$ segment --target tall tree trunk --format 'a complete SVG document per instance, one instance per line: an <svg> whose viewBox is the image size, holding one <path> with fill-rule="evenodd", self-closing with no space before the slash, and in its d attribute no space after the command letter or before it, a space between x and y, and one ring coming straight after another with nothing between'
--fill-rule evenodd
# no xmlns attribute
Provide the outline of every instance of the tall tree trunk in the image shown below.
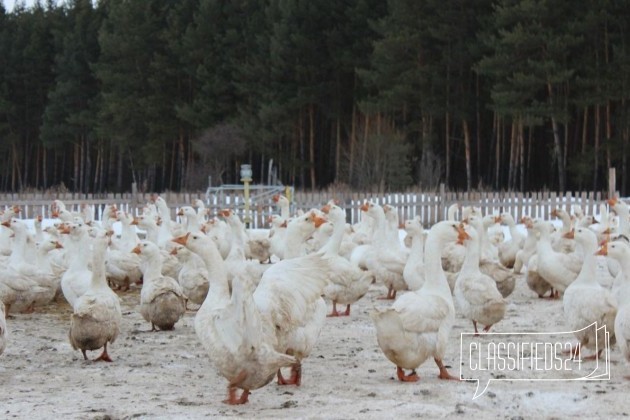
<svg viewBox="0 0 630 420"><path fill-rule="evenodd" d="M35 170L36 170L35 177L35 187L36 189L40 187L40 171L41 169L39 164L42 146L38 144L36 147L36 154L35 163L36 161Z"/></svg>
<svg viewBox="0 0 630 420"><path fill-rule="evenodd" d="M121 193L122 191L123 168L123 164L124 156L123 151L121 146L117 146L118 152L118 162L116 182L116 188L117 192Z"/></svg>
<svg viewBox="0 0 630 420"><path fill-rule="evenodd" d="M599 161L599 157L600 135L600 106L595 104L594 137L594 163L593 186L593 191L598 191L598 183Z"/></svg>
<svg viewBox="0 0 630 420"><path fill-rule="evenodd" d="M176 149L177 141L173 141L172 144L171 153L170 164L171 162L170 169L168 187L169 191L173 189L173 184L175 176L175 165L177 160L176 157ZM219 180L213 180L213 183L215 183Z"/></svg>
<svg viewBox="0 0 630 420"><path fill-rule="evenodd" d="M73 179L72 188L73 192L77 192L79 185L79 150L78 143L75 139L75 143L73 143Z"/></svg>
<svg viewBox="0 0 630 420"><path fill-rule="evenodd" d="M511 128L510 143L509 161L508 176L508 190L513 190L515 181L515 160L517 129L517 116L512 122Z"/></svg>
<svg viewBox="0 0 630 420"><path fill-rule="evenodd" d="M528 146L527 159L526 170L525 168L526 174L526 178L525 185L529 185L529 175L531 172L531 161L533 137L533 129L529 126L528 133Z"/></svg>
<svg viewBox="0 0 630 420"><path fill-rule="evenodd" d="M450 165L451 161L450 154L451 156L450 143L450 114L447 110L445 117L445 179L445 183L448 189L449 185L450 187L451 169ZM447 106L448 108L448 101Z"/></svg>
<svg viewBox="0 0 630 420"><path fill-rule="evenodd" d="M495 111L493 120L493 124L495 128L495 163L494 186L495 190L499 190L500 180L500 173L501 151L501 129L502 131L501 123L499 115Z"/></svg>
<svg viewBox="0 0 630 420"><path fill-rule="evenodd" d="M311 189L315 190L316 186L316 177L315 154L315 131L314 122L315 112L314 105L310 103L309 108L309 153L310 173L310 177Z"/></svg>
<svg viewBox="0 0 630 420"><path fill-rule="evenodd" d="M559 130L557 121L554 115L551 119L554 142L554 153L556 157L557 162L558 176L559 188L560 192L565 192L565 168L563 156L564 156L563 150L560 138ZM553 88L550 81L547 82L548 95L548 99L550 107L553 111L554 103L554 99Z"/></svg>
<svg viewBox="0 0 630 420"><path fill-rule="evenodd" d="M300 162L305 162L306 160L305 153L305 149L303 116L303 112L301 109L299 113L298 134L300 154ZM302 188L306 188L305 181L304 166L303 163L300 167L300 184Z"/></svg>
<svg viewBox="0 0 630 420"><path fill-rule="evenodd" d="M352 113L351 130L349 142L349 159L348 180L348 184L351 185L353 184L353 180L355 160L355 150L357 127L357 118L356 103L353 103Z"/></svg>
<svg viewBox="0 0 630 420"><path fill-rule="evenodd" d="M462 122L462 126L464 137L465 150L466 168L467 191L471 191L472 187L471 159L471 152L470 148L471 144L471 139L469 125L467 120L463 118Z"/></svg>
<svg viewBox="0 0 630 420"><path fill-rule="evenodd" d="M622 135L622 160L621 177L622 181L621 190L621 195L626 196L628 192L627 189L627 176L628 178L627 169L627 162L628 144L630 136L630 129L627 125L623 130Z"/></svg>
<svg viewBox="0 0 630 420"><path fill-rule="evenodd" d="M366 165L366 160L368 141L370 121L370 115L364 115L365 120L364 125L363 140L361 156L361 163L359 167L360 168L359 172L357 176L361 178L361 177L365 177Z"/></svg>
<svg viewBox="0 0 630 420"><path fill-rule="evenodd" d="M340 117L337 117L336 122L336 136L335 159L335 176L334 181L336 183L340 181L340 173L341 151L341 124Z"/></svg>
<svg viewBox="0 0 630 420"><path fill-rule="evenodd" d="M177 189L181 190L183 185L185 174L185 162L186 158L185 149L184 139L182 134L180 131L179 136L179 169Z"/></svg>
<svg viewBox="0 0 630 420"><path fill-rule="evenodd" d="M609 99L606 105L606 147L607 165L607 169L611 168L612 164L611 159L611 154L610 143L612 135L611 112L611 104Z"/></svg>
<svg viewBox="0 0 630 420"><path fill-rule="evenodd" d="M479 74L475 74L476 90L475 100L476 106L476 149L477 157L476 155L477 167L476 174L477 182L481 181L482 175L481 169L482 165L481 156L482 158L482 146L483 136L481 130L481 114L480 95L481 97L480 88L480 79Z"/></svg>
<svg viewBox="0 0 630 420"><path fill-rule="evenodd" d="M43 183L43 189L47 189L48 187L48 178L47 171L48 173L47 164L47 160L48 150L45 148L43 148L42 159L42 163Z"/></svg>
<svg viewBox="0 0 630 420"><path fill-rule="evenodd" d="M97 146L96 163L96 165L94 175L94 180L92 186L92 191L93 193L100 192L99 188L100 172L101 160L100 162L101 156L101 147L99 143Z"/></svg>
<svg viewBox="0 0 630 420"><path fill-rule="evenodd" d="M582 154L585 154L586 152L588 133L588 106L585 106L584 109L583 114L582 135L582 141L581 150Z"/></svg>
<svg viewBox="0 0 630 420"><path fill-rule="evenodd" d="M519 157L518 164L520 180L519 187L519 191L523 192L524 190L525 179L524 168L524 130L522 117L519 121L519 151L518 155Z"/></svg>

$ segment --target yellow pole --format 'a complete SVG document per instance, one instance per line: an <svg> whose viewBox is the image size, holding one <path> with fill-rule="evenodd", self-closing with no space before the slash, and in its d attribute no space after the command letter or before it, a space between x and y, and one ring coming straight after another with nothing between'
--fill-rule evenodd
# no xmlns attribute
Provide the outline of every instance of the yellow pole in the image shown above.
<svg viewBox="0 0 630 420"><path fill-rule="evenodd" d="M244 179L244 189L245 211L245 215L244 219L246 227L247 228L251 227L250 226L251 219L250 218L250 206L249 183L249 179Z"/></svg>

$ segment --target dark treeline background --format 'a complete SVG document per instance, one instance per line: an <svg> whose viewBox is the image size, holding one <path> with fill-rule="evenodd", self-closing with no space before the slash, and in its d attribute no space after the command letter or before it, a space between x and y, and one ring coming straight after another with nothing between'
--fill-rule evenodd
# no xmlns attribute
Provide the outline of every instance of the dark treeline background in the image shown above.
<svg viewBox="0 0 630 420"><path fill-rule="evenodd" d="M252 163L255 182L267 181L270 161L282 182L305 188L321 188L333 183L358 188L400 189L414 184L431 190L441 182L456 190L483 188L526 190L605 189L607 167L616 166L621 193L627 194L630 92L630 0L511 0L98 0L71 0L60 6L51 0L28 8L19 5L10 13L0 6L0 190L66 188L79 192L127 191L134 180L141 190L189 190L205 188L210 175L214 184L238 182L239 164Z"/></svg>

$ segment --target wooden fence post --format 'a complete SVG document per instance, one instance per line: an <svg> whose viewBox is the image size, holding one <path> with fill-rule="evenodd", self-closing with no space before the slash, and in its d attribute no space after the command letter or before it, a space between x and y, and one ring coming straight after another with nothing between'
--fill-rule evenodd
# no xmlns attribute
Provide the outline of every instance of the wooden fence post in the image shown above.
<svg viewBox="0 0 630 420"><path fill-rule="evenodd" d="M616 190L616 167L612 167L608 169L608 198L612 198L616 196L617 191Z"/></svg>

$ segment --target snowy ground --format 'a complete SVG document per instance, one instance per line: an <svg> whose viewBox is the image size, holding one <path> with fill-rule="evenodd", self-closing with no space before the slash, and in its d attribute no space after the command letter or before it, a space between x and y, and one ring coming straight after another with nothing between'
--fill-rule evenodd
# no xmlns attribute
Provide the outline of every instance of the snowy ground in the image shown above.
<svg viewBox="0 0 630 420"><path fill-rule="evenodd" d="M377 344L374 327L367 313L374 307L390 304L376 298L384 293L384 288L374 285L368 295L355 306L349 318L328 318L313 354L304 361L302 387L279 386L274 383L252 393L249 404L242 406L227 406L220 401L226 396L226 381L215 373L193 331L194 313L189 311L173 332L146 332L151 328L138 313L139 289L121 294L123 305L122 333L109 350L114 362L110 364L83 361L80 352L71 350L67 335L71 310L65 302L56 303L31 314L17 314L8 323L10 334L7 349L0 359L0 417L5 418L63 418L90 419L121 418L197 418L214 417L339 419L426 418L524 418L539 417L556 418L600 416L604 418L627 416L630 412L627 402L627 381L623 378L630 370L622 361L617 347L611 348L612 379L600 382L492 382L487 393L475 400L471 399L477 385L471 382L440 381L436 377L438 372L433 362L427 362L418 370L421 380L416 383L402 383L395 379L395 367L384 357ZM522 280L509 298L510 304L506 318L492 329L496 332L529 331L557 331L564 326L561 302L537 299ZM458 375L460 333L472 331L470 323L458 317L452 333L445 361L452 374Z"/></svg>
<svg viewBox="0 0 630 420"><path fill-rule="evenodd" d="M521 418L540 417L555 418L600 416L613 418L630 415L627 399L627 381L622 377L630 373L616 346L611 349L611 379L607 381L543 382L517 381L492 382L485 394L473 401L476 383L443 381L436 378L438 370L431 360L418 370L421 380L416 383L402 383L395 378L396 369L385 357L378 346L374 326L368 315L373 308L392 304L377 298L385 293L384 287L374 285L366 297L356 304L350 317L328 319L313 353L303 364L302 387L270 385L253 392L246 406L228 406L221 402L226 396L226 381L216 373L195 335L193 325L195 313L189 311L172 332L148 332L150 326L138 314L139 288L122 293L123 321L121 335L109 350L113 363L84 362L80 352L72 350L67 337L71 310L63 299L31 314L16 314L8 320L9 340L5 353L0 356L0 417L38 419L58 418L79 419L133 418L197 418L214 417L339 419L426 418ZM493 332L552 332L564 330L562 302L537 299L521 278L512 296L505 319L493 328ZM445 360L452 374L458 375L460 362L460 333L473 331L470 322L457 316ZM44 227L53 221L44 220Z"/></svg>

